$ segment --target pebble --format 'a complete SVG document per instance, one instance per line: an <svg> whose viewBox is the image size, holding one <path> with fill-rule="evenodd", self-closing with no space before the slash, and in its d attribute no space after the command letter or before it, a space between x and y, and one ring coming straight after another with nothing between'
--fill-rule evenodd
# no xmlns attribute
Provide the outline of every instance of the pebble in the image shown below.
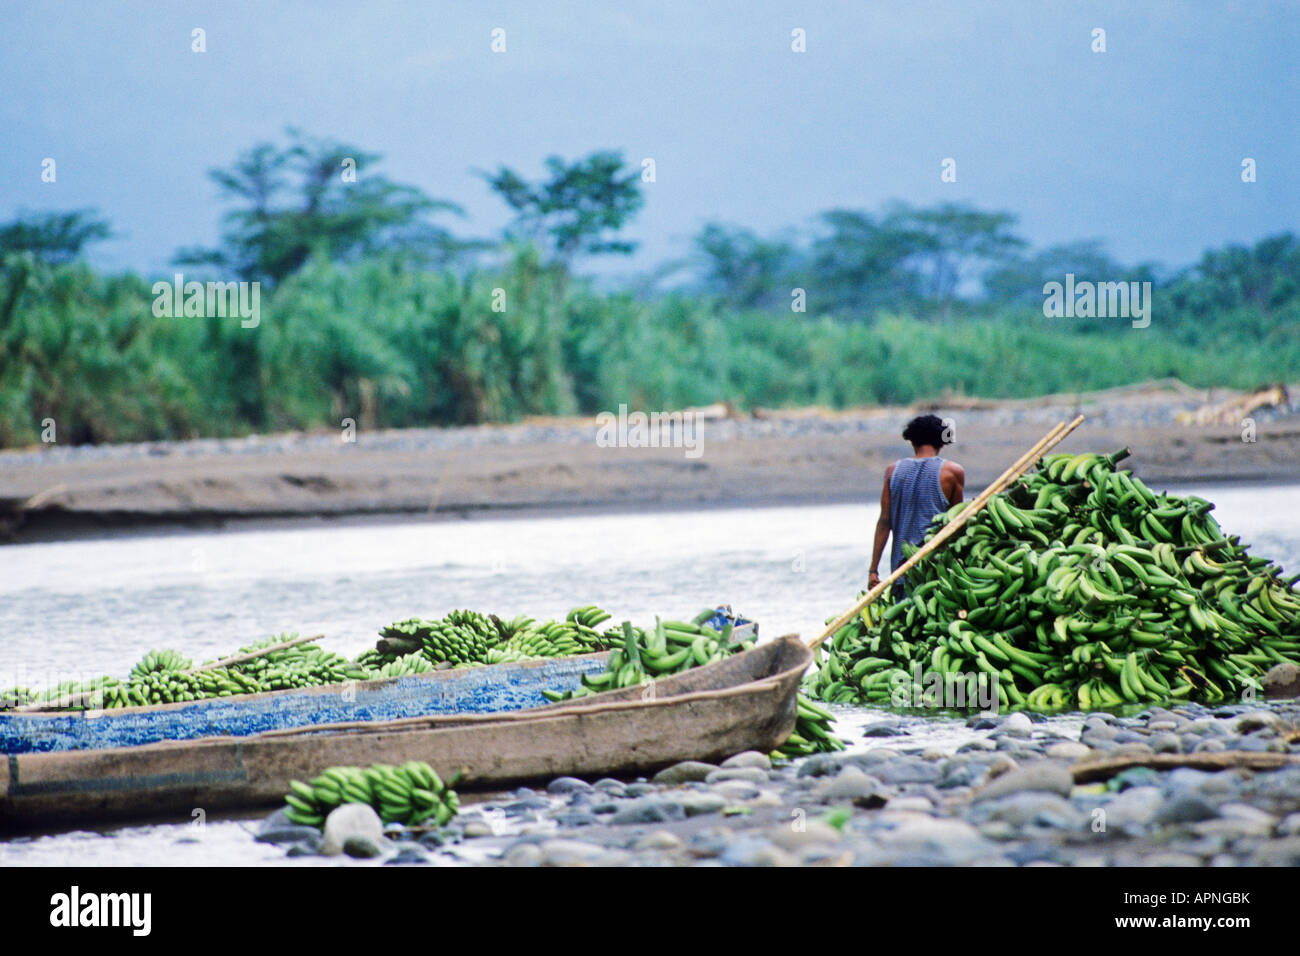
<svg viewBox="0 0 1300 956"><path fill-rule="evenodd" d="M1300 837L1288 837L1283 839L1271 841L1263 844L1256 848L1248 861L1250 865L1261 866L1296 867L1300 865Z"/></svg>
<svg viewBox="0 0 1300 956"><path fill-rule="evenodd" d="M346 837L342 845L342 853L354 858L373 858L382 855L384 851L380 841L363 834L354 834Z"/></svg>
<svg viewBox="0 0 1300 956"><path fill-rule="evenodd" d="M784 867L797 865L797 861L793 856L766 840L748 835L741 835L728 843L720 856L722 862L733 866L762 867L769 866Z"/></svg>
<svg viewBox="0 0 1300 956"><path fill-rule="evenodd" d="M1202 797L1194 793L1185 793L1172 796L1165 800L1153 817L1153 822L1160 824L1180 824L1198 822L1216 817L1217 813L1213 806Z"/></svg>
<svg viewBox="0 0 1300 956"><path fill-rule="evenodd" d="M863 737L892 737L906 734L898 721L886 720L870 723L863 728Z"/></svg>
<svg viewBox="0 0 1300 956"><path fill-rule="evenodd" d="M878 834L882 845L895 851L903 850L913 853L935 854L951 865L962 865L995 852L995 847L971 824L962 820L932 817L927 814L909 814L895 826Z"/></svg>
<svg viewBox="0 0 1300 956"><path fill-rule="evenodd" d="M941 771L936 763L909 757L894 757L887 761L881 762L871 767L871 774L885 784L896 785L922 783L935 783L941 778Z"/></svg>
<svg viewBox="0 0 1300 956"><path fill-rule="evenodd" d="M1300 836L1300 812L1290 813L1290 814L1281 820L1277 828L1278 834L1283 837Z"/></svg>
<svg viewBox="0 0 1300 956"><path fill-rule="evenodd" d="M638 798L616 810L611 819L612 824L662 823L685 818L685 812L680 803L674 800L658 797L644 797Z"/></svg>
<svg viewBox="0 0 1300 956"><path fill-rule="evenodd" d="M503 856L504 865L514 867L526 867L539 866L542 861L542 853L539 847L531 842L520 842L510 847Z"/></svg>
<svg viewBox="0 0 1300 956"><path fill-rule="evenodd" d="M704 781L709 774L718 768L715 765L697 761L684 761L673 765L658 772L652 779L654 783L665 785L674 785L697 781Z"/></svg>
<svg viewBox="0 0 1300 956"><path fill-rule="evenodd" d="M997 798L1012 793L1027 791L1042 791L1068 796L1073 786L1073 779L1069 770L1056 763L1043 761L1010 770L993 779L976 793L974 799L978 801Z"/></svg>
<svg viewBox="0 0 1300 956"><path fill-rule="evenodd" d="M767 771L751 766L742 766L729 768L724 766L710 773L706 778L705 783L712 784L735 780L746 781L757 784L767 782L768 777Z"/></svg>
<svg viewBox="0 0 1300 956"><path fill-rule="evenodd" d="M581 811L571 811L556 814L553 818L558 826L566 828L579 828L596 824L599 820L593 813Z"/></svg>
<svg viewBox="0 0 1300 956"><path fill-rule="evenodd" d="M554 795L562 795L580 792L589 792L593 790L592 785L580 779L572 777L559 777L550 782L547 788L547 792Z"/></svg>
<svg viewBox="0 0 1300 956"><path fill-rule="evenodd" d="M881 781L853 766L847 766L836 776L817 789L815 796L821 803L851 803L856 806L867 808L883 806L889 795L884 789Z"/></svg>
<svg viewBox="0 0 1300 956"><path fill-rule="evenodd" d="M473 838L486 837L494 835L494 831L492 827L485 822L479 821L472 821L465 825L463 832L464 838Z"/></svg>
<svg viewBox="0 0 1300 956"><path fill-rule="evenodd" d="M795 852L813 845L826 844L838 844L843 838L842 833L833 826L816 819L796 820L787 825L773 827L764 831L764 836L775 844L788 851Z"/></svg>
<svg viewBox="0 0 1300 956"><path fill-rule="evenodd" d="M712 792L688 792L678 797L677 801L687 817L696 816L719 812L728 804L728 800Z"/></svg>
<svg viewBox="0 0 1300 956"><path fill-rule="evenodd" d="M972 823L983 823L989 821L1003 821L1017 827L1038 826L1069 830L1080 829L1090 817L1059 794L1042 791L1025 791L975 803L964 810Z"/></svg>
<svg viewBox="0 0 1300 956"><path fill-rule="evenodd" d="M1275 665L1267 672L1261 682L1265 696L1271 698L1293 698L1300 697L1300 667L1290 662L1283 662Z"/></svg>
<svg viewBox="0 0 1300 956"><path fill-rule="evenodd" d="M625 785L620 781L609 778L602 778L593 785L595 789L600 791L608 795L622 797L625 793Z"/></svg>
<svg viewBox="0 0 1300 956"><path fill-rule="evenodd" d="M426 851L415 845L408 844L402 847L394 857L386 861L384 865L423 864L430 862L430 856Z"/></svg>
<svg viewBox="0 0 1300 956"><path fill-rule="evenodd" d="M632 847L636 850L662 850L670 851L679 849L684 845L682 840L671 832L663 830L657 830L649 833L640 838Z"/></svg>
<svg viewBox="0 0 1300 956"><path fill-rule="evenodd" d="M1262 728L1270 728L1276 730L1283 728L1285 724L1277 714L1266 710L1259 710L1244 713L1233 722L1232 729L1238 734L1246 734Z"/></svg>
<svg viewBox="0 0 1300 956"><path fill-rule="evenodd" d="M729 803L754 799L759 795L760 789L754 784L748 781L740 780L729 780L716 785L712 788L714 793Z"/></svg>
<svg viewBox="0 0 1300 956"><path fill-rule="evenodd" d="M1176 733L1170 732L1158 733L1150 737L1148 742L1152 751L1156 753L1181 753L1183 748L1182 740Z"/></svg>
<svg viewBox="0 0 1300 956"><path fill-rule="evenodd" d="M771 761L768 755L755 751L747 751L732 756L723 761L720 766L727 769L740 768L753 768L766 770L771 768Z"/></svg>
<svg viewBox="0 0 1300 956"><path fill-rule="evenodd" d="M1161 787L1155 786L1137 786L1125 790L1103 805L1106 826L1126 830L1141 828L1150 823L1165 801Z"/></svg>
<svg viewBox="0 0 1300 956"><path fill-rule="evenodd" d="M1030 737L1033 730L1033 724L1028 715L1023 712L1014 712L1003 720L997 729L1001 734L1014 737Z"/></svg>
<svg viewBox="0 0 1300 956"><path fill-rule="evenodd" d="M934 806L930 800L923 796L898 796L888 800L884 808L889 811L906 811L928 813L933 812Z"/></svg>
<svg viewBox="0 0 1300 956"><path fill-rule="evenodd" d="M605 848L593 843L569 839L551 839L543 842L538 848L540 855L540 864L544 866L578 866L591 865L606 853Z"/></svg>
<svg viewBox="0 0 1300 956"><path fill-rule="evenodd" d="M1239 822L1255 828L1260 835L1270 835L1278 822L1277 817L1259 808L1240 802L1230 802L1221 804L1218 808L1218 813L1221 818Z"/></svg>
<svg viewBox="0 0 1300 956"><path fill-rule="evenodd" d="M1091 748L1082 742L1068 741L1062 741L1049 746L1045 752L1046 756L1053 759L1067 760L1073 762L1086 758L1092 752Z"/></svg>
<svg viewBox="0 0 1300 956"><path fill-rule="evenodd" d="M336 855L344 851L346 843L352 838L366 838L378 846L382 840L384 831L383 824L375 810L368 805L356 803L350 803L334 808L326 818L320 852L324 855Z"/></svg>

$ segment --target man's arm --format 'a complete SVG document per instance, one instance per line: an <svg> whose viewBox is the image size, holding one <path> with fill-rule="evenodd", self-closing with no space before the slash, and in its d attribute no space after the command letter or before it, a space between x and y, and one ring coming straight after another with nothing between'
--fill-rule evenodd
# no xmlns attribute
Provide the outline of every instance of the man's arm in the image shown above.
<svg viewBox="0 0 1300 956"><path fill-rule="evenodd" d="M887 469L885 473L880 505L880 513L876 527L873 548L873 552L869 571L868 588L873 587L880 582L878 566L886 545L891 530L890 515L890 481L895 466L891 464Z"/></svg>
<svg viewBox="0 0 1300 956"><path fill-rule="evenodd" d="M941 488L950 505L956 505L963 500L965 476L964 469L959 464L949 461L945 461L941 471Z"/></svg>

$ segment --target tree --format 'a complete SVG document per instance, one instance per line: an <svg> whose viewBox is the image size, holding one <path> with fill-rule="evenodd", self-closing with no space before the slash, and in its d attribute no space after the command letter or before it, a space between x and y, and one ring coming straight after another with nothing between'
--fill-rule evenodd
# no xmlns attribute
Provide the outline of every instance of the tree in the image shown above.
<svg viewBox="0 0 1300 956"><path fill-rule="evenodd" d="M704 290L739 308L754 308L789 304L789 288L798 269L799 253L792 243L780 240L764 240L748 230L711 223L704 228L694 241L696 254L701 266Z"/></svg>
<svg viewBox="0 0 1300 956"><path fill-rule="evenodd" d="M625 170L621 153L601 150L571 164L554 155L544 161L549 177L534 183L527 182L519 174L504 166L495 173L482 174L490 186L516 214L508 233L509 237L534 243L544 253L544 264L558 274L557 297L562 296L565 283L577 258L584 255L631 254L636 244L615 237L643 205L637 170Z"/></svg>
<svg viewBox="0 0 1300 956"><path fill-rule="evenodd" d="M830 232L815 240L812 247L815 284L836 306L851 312L864 313L876 308L894 306L919 298L921 277L908 263L921 249L921 241L913 232L882 225L867 213L855 210L838 209L825 212L819 218Z"/></svg>
<svg viewBox="0 0 1300 956"><path fill-rule="evenodd" d="M1128 281L1132 270L1119 264L1106 253L1101 240L1084 240L1050 247L1028 257L1016 257L991 270L984 276L983 285L989 298L999 303L1041 305L1044 297L1043 286L1049 282L1064 282L1066 274L1074 274L1076 281L1106 282L1111 281Z"/></svg>
<svg viewBox="0 0 1300 956"><path fill-rule="evenodd" d="M212 265L234 272L242 278L274 284L301 268L313 254L332 260L355 258L383 249L398 250L443 265L465 248L446 230L429 222L429 215L439 212L462 213L456 204L431 199L415 187L397 184L369 170L381 157L346 144L308 139L297 130L289 129L290 146L281 148L269 143L258 144L240 156L231 168L211 170L210 175L225 196L238 204L224 216L223 249L184 249L176 258L181 265Z"/></svg>
<svg viewBox="0 0 1300 956"><path fill-rule="evenodd" d="M20 214L16 219L0 227L0 261L9 253L30 253L35 260L50 265L58 265L77 259L89 244L112 237L108 223L95 217L94 210L77 210L61 213Z"/></svg>
<svg viewBox="0 0 1300 956"><path fill-rule="evenodd" d="M1012 214L1001 212L985 212L962 204L946 203L931 209L920 209L899 202L888 209L883 225L915 250L910 259L928 279L927 297L939 304L945 317L949 314L952 302L965 282L976 277L980 271L1007 260L1026 246L1025 241L1010 232L1017 220Z"/></svg>

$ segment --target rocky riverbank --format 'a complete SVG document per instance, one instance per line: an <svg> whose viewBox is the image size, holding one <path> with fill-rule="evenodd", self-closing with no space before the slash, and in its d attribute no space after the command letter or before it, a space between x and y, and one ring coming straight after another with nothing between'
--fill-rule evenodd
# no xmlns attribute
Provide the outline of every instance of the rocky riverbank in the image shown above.
<svg viewBox="0 0 1300 956"><path fill-rule="evenodd" d="M524 788L469 806L442 831L418 833L380 827L378 817L352 806L322 834L288 824L279 811L261 824L257 839L281 845L288 856L394 864L527 866L848 865L879 866L1300 866L1300 700L1220 707L1151 708L1135 716L976 715L936 735L936 718L884 714L852 729L860 738L850 750L773 766L766 754L741 753L717 765L686 762L639 781L555 779L542 789ZM1290 765L1270 770L1133 767L1097 782L1077 783L1072 769L1105 758L1231 753L1290 755Z"/></svg>
<svg viewBox="0 0 1300 956"><path fill-rule="evenodd" d="M22 539L74 535L163 523L208 524L243 519L398 514L439 516L536 509L680 507L750 503L783 504L875 500L885 465L908 452L899 435L904 422L922 407L786 410L738 414L720 407L701 420L685 446L649 447L608 446L595 420L544 420L515 425L369 432L294 434L98 447L51 447L0 453L0 530ZM1218 393L1172 386L1020 401L980 402L964 400L924 406L954 420L956 443L947 454L964 464L971 491L990 481L1056 422L1082 411L1089 419L1060 450L1134 448L1130 463L1138 475L1156 487L1188 482L1293 480L1293 463L1300 458L1300 416L1283 408L1259 410L1246 440L1240 425L1191 425L1181 423Z"/></svg>

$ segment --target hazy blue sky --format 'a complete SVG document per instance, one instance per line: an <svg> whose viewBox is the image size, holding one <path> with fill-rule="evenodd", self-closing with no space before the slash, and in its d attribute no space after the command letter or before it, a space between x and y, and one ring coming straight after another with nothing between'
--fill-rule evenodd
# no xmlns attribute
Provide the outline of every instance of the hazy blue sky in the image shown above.
<svg viewBox="0 0 1300 956"><path fill-rule="evenodd" d="M121 234L95 257L104 266L163 271L178 246L214 242L222 209L206 171L291 124L385 154L382 172L467 207L461 233L486 235L502 227L507 214L473 170L506 163L532 176L551 152L572 158L600 148L622 149L629 160L654 157L658 176L630 233L643 249L627 267L643 269L683 253L702 223L717 219L768 231L810 227L814 214L831 207L875 208L893 197L923 204L948 199L1016 212L1022 233L1037 245L1098 236L1122 259L1184 264L1208 247L1300 227L1300 84L1297 80L1300 5L1286 2L815 2L419 2L5 2L0 30L0 213L96 206ZM39 181L43 157L58 161L58 183ZM1258 183L1240 181L1242 157L1258 161ZM957 159L958 182L939 182L944 157ZM193 27L207 30L207 53L189 51ZM507 53L490 52L492 28L506 29ZM1090 51L1092 28L1106 29L1107 53ZM807 32L807 53L791 52L791 29Z"/></svg>

